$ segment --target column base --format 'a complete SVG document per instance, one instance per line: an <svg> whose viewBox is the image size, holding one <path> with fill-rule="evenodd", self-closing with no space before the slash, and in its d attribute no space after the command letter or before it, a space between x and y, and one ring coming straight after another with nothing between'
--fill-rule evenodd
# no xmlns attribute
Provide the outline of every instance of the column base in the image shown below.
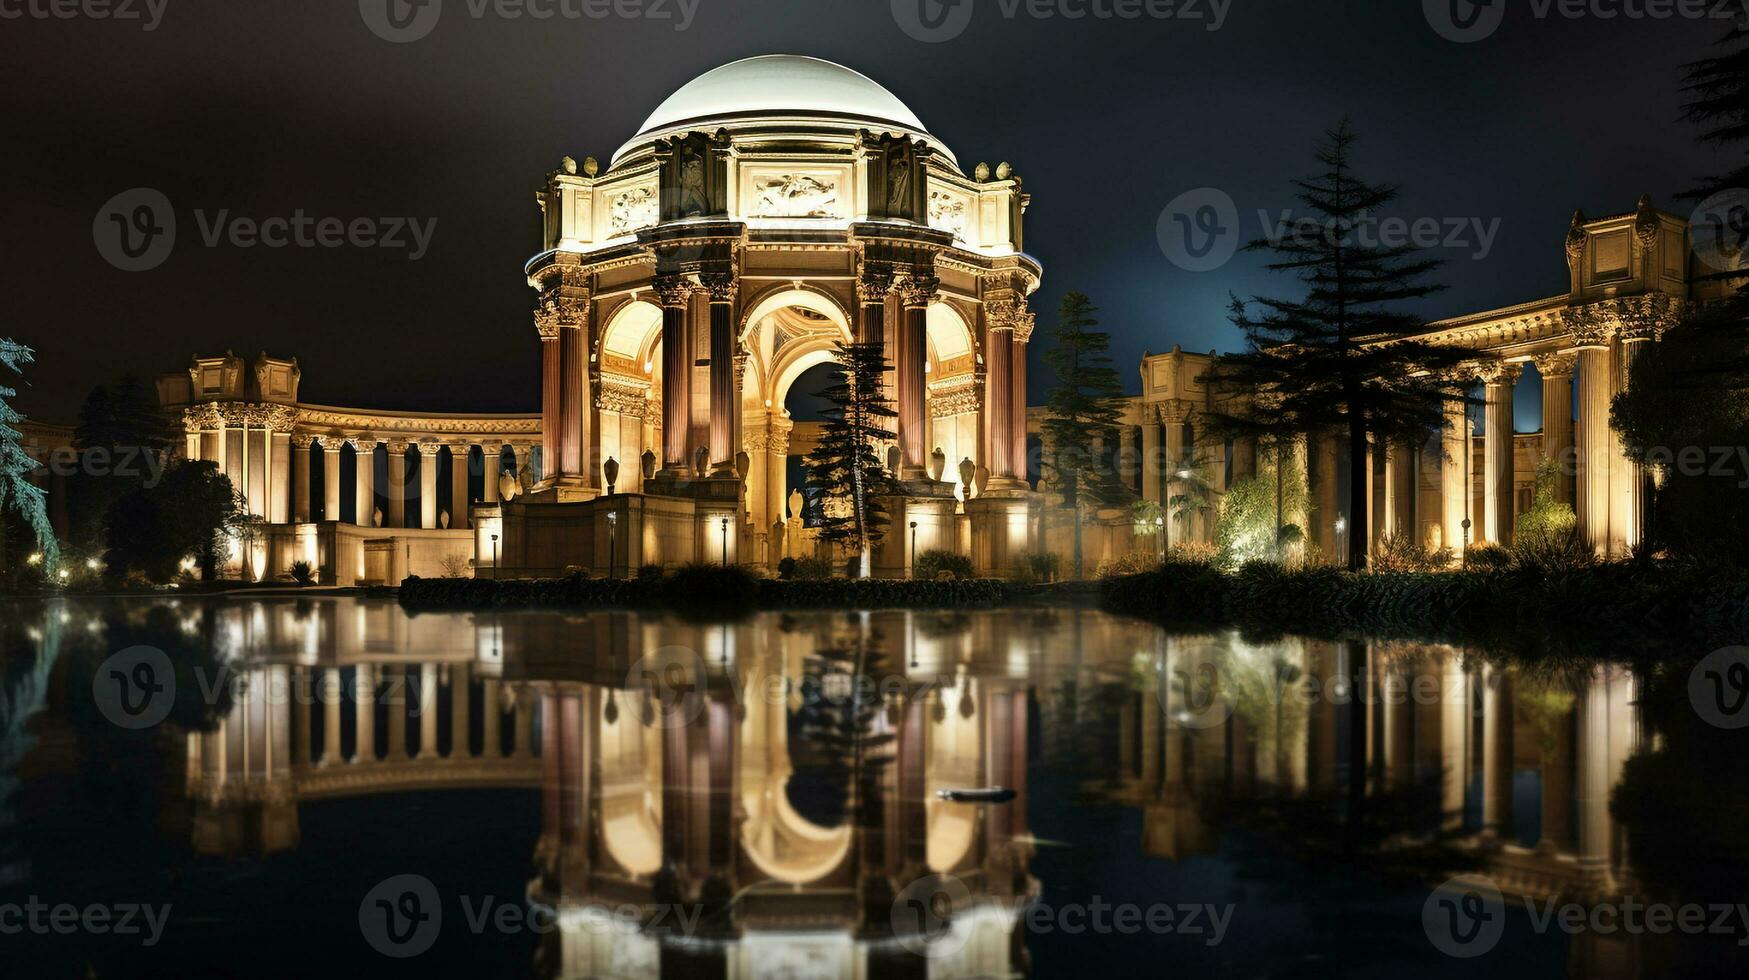
<svg viewBox="0 0 1749 980"><path fill-rule="evenodd" d="M1017 477L1009 476L993 476L988 481L984 490L976 499L980 499L987 496L1010 496L1031 493L1033 489L1027 482Z"/></svg>

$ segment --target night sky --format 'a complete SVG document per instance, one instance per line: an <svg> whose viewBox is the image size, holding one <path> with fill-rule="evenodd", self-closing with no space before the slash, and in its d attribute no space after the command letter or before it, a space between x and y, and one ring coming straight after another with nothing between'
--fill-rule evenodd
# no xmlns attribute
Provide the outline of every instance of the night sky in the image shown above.
<svg viewBox="0 0 1749 980"><path fill-rule="evenodd" d="M1630 211L1641 192L1684 214L1674 196L1717 162L1678 118L1680 64L1706 53L1720 22L1536 19L1530 0L1506 0L1506 21L1491 39L1463 45L1439 37L1415 0L1233 0L1220 31L1202 21L1005 18L1002 0L976 0L965 32L945 43L922 43L903 33L887 0L698 0L694 22L677 32L677 20L471 16L466 0L449 0L435 31L417 43L388 44L365 26L358 0L169 0L161 22L0 18L0 112L9 137L0 158L6 333L39 351L18 407L47 421L70 422L89 387L126 372L180 371L194 352L293 355L303 364L303 401L365 407L501 412L538 410L538 351L521 264L539 247L535 191L564 154L607 159L671 90L715 65L766 52L803 53L845 63L889 87L970 167L1009 160L1033 196L1026 242L1047 270L1035 307L1044 328L1065 288L1088 292L1101 308L1125 382L1134 390L1143 350L1232 348L1240 340L1225 318L1226 294L1293 288L1259 273L1260 258L1242 255L1216 272L1188 273L1166 261L1155 235L1162 209L1184 190L1215 185L1235 199L1246 236L1258 232L1257 210L1289 207L1289 180L1308 172L1314 138L1346 113L1361 131L1364 172L1405 185L1400 214L1501 222L1491 255L1447 250L1446 290L1423 310L1437 317L1532 300L1566 289L1562 239L1575 206L1594 216ZM194 211L242 216L437 219L428 254L412 262L407 249L206 247ZM122 273L97 253L92 222L115 193L155 187L174 204L179 227L175 252L152 272ZM1050 380L1034 354L1034 401Z"/></svg>

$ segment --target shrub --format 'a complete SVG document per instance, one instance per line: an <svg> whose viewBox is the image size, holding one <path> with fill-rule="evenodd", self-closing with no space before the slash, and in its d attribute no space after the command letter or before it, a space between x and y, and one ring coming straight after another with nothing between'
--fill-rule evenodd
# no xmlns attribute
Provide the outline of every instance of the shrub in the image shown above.
<svg viewBox="0 0 1749 980"><path fill-rule="evenodd" d="M1404 534L1383 535L1370 557L1368 564L1371 571L1382 573L1405 572L1425 572L1441 570L1449 562L1450 554L1444 551L1430 553L1425 547Z"/></svg>
<svg viewBox="0 0 1749 980"><path fill-rule="evenodd" d="M969 557L942 550L931 549L925 551L916 558L913 574L914 579L924 581L941 580L945 574L951 580L963 580L973 578L975 574L973 565Z"/></svg>
<svg viewBox="0 0 1749 980"><path fill-rule="evenodd" d="M1474 571L1504 571L1513 565L1513 556L1510 551L1495 544L1484 543L1471 546L1466 553L1464 562L1467 569Z"/></svg>
<svg viewBox="0 0 1749 980"><path fill-rule="evenodd" d="M451 554L444 557L441 561L441 566L444 572L444 577L452 579L465 578L468 568L468 560L465 555L457 554Z"/></svg>
<svg viewBox="0 0 1749 980"><path fill-rule="evenodd" d="M1155 555L1145 552L1132 552L1117 558L1103 562L1098 569L1098 577L1102 579L1146 573L1158 570L1161 566L1161 562Z"/></svg>
<svg viewBox="0 0 1749 980"><path fill-rule="evenodd" d="M1016 561L1010 571L1010 580L1018 584L1046 584L1056 581L1060 575L1063 562L1062 556L1053 552L1029 554Z"/></svg>
<svg viewBox="0 0 1749 980"><path fill-rule="evenodd" d="M663 581L660 586L670 604L683 607L726 607L749 609L754 608L759 592L759 580L749 571L738 566L725 566L714 564L690 564L680 568L671 576Z"/></svg>
<svg viewBox="0 0 1749 980"><path fill-rule="evenodd" d="M835 567L831 561L816 557L805 557L795 561L793 568L793 577L798 580L815 581L835 578Z"/></svg>
<svg viewBox="0 0 1749 980"><path fill-rule="evenodd" d="M660 581L664 576L664 570L662 566L657 564L646 564L639 567L636 574L637 581L646 583Z"/></svg>
<svg viewBox="0 0 1749 980"><path fill-rule="evenodd" d="M315 568L308 560L297 560L290 564L287 571L290 578L301 587L310 586L316 582L317 576Z"/></svg>
<svg viewBox="0 0 1749 980"><path fill-rule="evenodd" d="M1595 551L1574 526L1568 526L1564 532L1545 530L1534 533L1515 543L1511 553L1513 567L1537 572L1543 574L1586 568L1596 564Z"/></svg>
<svg viewBox="0 0 1749 980"><path fill-rule="evenodd" d="M780 579L786 580L792 578L794 575L797 564L797 560L792 557L785 557L778 563L777 570Z"/></svg>

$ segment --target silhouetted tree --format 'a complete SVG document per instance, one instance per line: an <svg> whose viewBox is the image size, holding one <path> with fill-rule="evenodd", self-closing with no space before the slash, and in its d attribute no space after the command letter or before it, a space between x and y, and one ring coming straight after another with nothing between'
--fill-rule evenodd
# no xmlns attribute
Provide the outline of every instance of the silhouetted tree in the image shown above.
<svg viewBox="0 0 1749 980"><path fill-rule="evenodd" d="M837 366L826 389L819 396L829 403L822 413L824 420L819 444L807 457L807 480L813 486L821 517L820 537L859 557L859 577L869 576L871 551L883 536L891 520L878 498L894 491L894 479L880 461L877 446L895 435L888 422L897 415L886 396L882 378L887 366L880 343L838 344Z"/></svg>
<svg viewBox="0 0 1749 980"><path fill-rule="evenodd" d="M4 522L9 515L15 514L22 518L34 534L45 568L52 569L59 560L59 545L46 512L46 493L30 481L30 475L41 466L23 449L21 432L15 427L25 420L10 404L18 392L10 386L0 386L0 542L4 541ZM15 373L23 374L23 365L34 362L34 350L7 338L0 338L0 363Z"/></svg>
<svg viewBox="0 0 1749 980"><path fill-rule="evenodd" d="M81 404L73 440L82 464L67 482L71 540L84 545L98 545L109 507L130 491L159 477L173 442L173 434L154 393L131 373L111 384L95 387Z"/></svg>
<svg viewBox="0 0 1749 980"><path fill-rule="evenodd" d="M1399 309L1400 304L1427 296L1442 288L1424 280L1440 263L1416 257L1414 246L1358 242L1355 231L1398 197L1396 186L1368 183L1355 174L1350 154L1356 137L1346 120L1329 133L1316 155L1323 170L1295 183L1306 218L1299 233L1249 242L1248 250L1272 252L1268 270L1295 274L1306 288L1303 298L1233 298L1232 320L1248 337L1245 352L1218 357L1210 373L1213 382L1255 393L1255 398L1211 412L1214 429L1231 435L1281 440L1290 434L1345 429L1350 453L1350 525L1357 529L1349 560L1352 569L1364 568L1367 556L1368 499L1368 435L1380 441L1422 442L1444 422L1444 404L1451 399L1471 400L1469 383L1452 370L1473 354L1414 339L1424 320Z"/></svg>
<svg viewBox="0 0 1749 980"><path fill-rule="evenodd" d="M1632 365L1627 388L1613 399L1611 420L1631 457L1659 469L1661 477L1653 497L1647 534L1654 546L1663 546L1680 555L1735 565L1749 564L1749 469L1739 450L1718 448L1749 446L1749 371L1720 371L1720 365L1749 363L1749 300L1738 297L1696 312L1668 331L1660 343L1646 345Z"/></svg>
<svg viewBox="0 0 1749 980"><path fill-rule="evenodd" d="M1051 459L1043 465L1050 489L1060 494L1073 516L1073 557L1075 578L1083 577L1083 505L1127 507L1134 496L1095 450L1095 444L1116 447L1123 389L1109 356L1110 334L1092 329L1098 326L1097 309L1083 293L1069 291L1062 299L1056 326L1050 333L1052 345L1043 358L1056 374L1057 382L1047 393L1043 431L1052 444Z"/></svg>
<svg viewBox="0 0 1749 980"><path fill-rule="evenodd" d="M229 479L211 461L182 461L169 468L155 486L136 488L116 501L110 509L105 529L107 573L118 578L135 571L159 583L173 578L184 558L193 558L206 579L212 578L230 540L249 515L240 510L238 497Z"/></svg>

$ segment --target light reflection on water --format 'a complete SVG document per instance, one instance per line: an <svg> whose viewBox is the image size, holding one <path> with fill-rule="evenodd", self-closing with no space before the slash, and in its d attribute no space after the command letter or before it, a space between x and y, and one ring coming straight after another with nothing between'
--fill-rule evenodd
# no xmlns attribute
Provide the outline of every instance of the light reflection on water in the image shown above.
<svg viewBox="0 0 1749 980"><path fill-rule="evenodd" d="M1690 955L1671 939L1532 930L1523 901L1648 894L1625 824L1609 806L1631 760L1668 747L1645 723L1644 679L1613 663L1548 668L1494 662L1445 646L1170 636L1147 624L1084 610L756 615L735 624L626 613L405 615L391 602L325 599L8 606L0 722L0 805L14 817L0 861L8 892L73 904L172 901L163 940L149 950L115 935L0 936L0 952L29 948L46 975L191 975L246 955L256 976L311 972L570 976L1049 976L1090 967L1114 975L1156 975L1162 961L1243 974L1430 972L1655 972ZM1422 925L1431 889L1456 873L1485 874L1513 909L1504 938L1474 961L1446 956ZM1101 904L1207 909L1200 927L1093 928ZM161 649L175 675L158 693L127 689L137 667L114 653ZM984 787L1014 790L1012 802L989 805L944 801L937 791ZM416 891L428 885L443 920L420 932ZM163 725L128 728L134 709L162 711ZM1655 888L1680 888L1661 854Z"/></svg>

